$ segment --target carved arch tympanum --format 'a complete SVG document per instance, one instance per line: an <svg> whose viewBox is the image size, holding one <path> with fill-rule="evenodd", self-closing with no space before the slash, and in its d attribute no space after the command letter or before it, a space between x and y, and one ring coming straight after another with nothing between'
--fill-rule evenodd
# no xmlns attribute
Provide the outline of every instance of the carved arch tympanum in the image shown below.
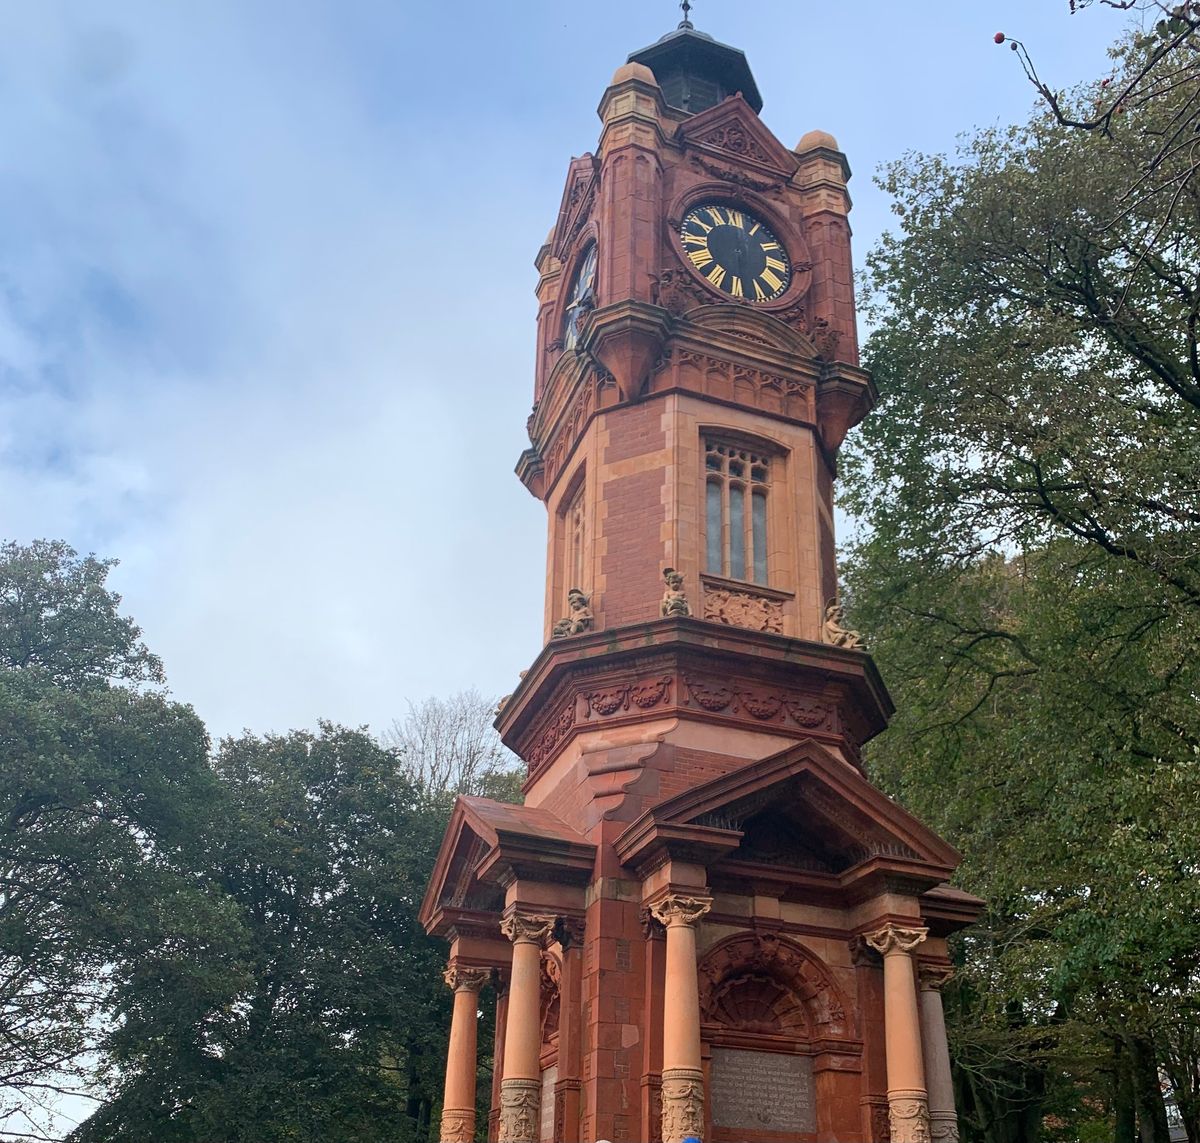
<svg viewBox="0 0 1200 1143"><path fill-rule="evenodd" d="M853 1037L854 1031L846 1001L827 967L813 954L796 943L777 934L740 934L724 940L707 952L699 964L699 998L702 1021L738 1031L817 1039Z"/></svg>

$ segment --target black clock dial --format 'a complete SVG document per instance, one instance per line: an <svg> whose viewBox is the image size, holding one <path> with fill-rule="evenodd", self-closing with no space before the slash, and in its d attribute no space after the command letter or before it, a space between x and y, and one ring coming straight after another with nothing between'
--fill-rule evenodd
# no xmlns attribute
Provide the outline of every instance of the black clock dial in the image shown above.
<svg viewBox="0 0 1200 1143"><path fill-rule="evenodd" d="M791 281L791 265L784 247L766 225L741 208L724 204L704 203L690 210L684 219L681 229L681 240L688 259L710 284L731 297L758 303L774 300L784 293Z"/></svg>

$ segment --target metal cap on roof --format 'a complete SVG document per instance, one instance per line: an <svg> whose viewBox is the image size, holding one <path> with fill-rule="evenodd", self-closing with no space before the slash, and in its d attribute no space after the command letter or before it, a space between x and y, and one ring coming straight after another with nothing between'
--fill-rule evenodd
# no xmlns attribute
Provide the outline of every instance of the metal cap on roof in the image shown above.
<svg viewBox="0 0 1200 1143"><path fill-rule="evenodd" d="M703 111L738 91L756 113L760 112L763 102L745 56L741 50L720 43L707 34L697 31L686 18L680 26L651 45L628 55L628 62L640 63L650 68L658 82L668 105L690 113Z"/></svg>

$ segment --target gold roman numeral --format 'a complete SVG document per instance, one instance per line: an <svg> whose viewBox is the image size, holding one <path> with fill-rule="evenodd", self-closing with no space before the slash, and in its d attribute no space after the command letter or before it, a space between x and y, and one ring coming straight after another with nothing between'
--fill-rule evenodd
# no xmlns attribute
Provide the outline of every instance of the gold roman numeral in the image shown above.
<svg viewBox="0 0 1200 1143"><path fill-rule="evenodd" d="M690 214L685 221L685 225L690 226L695 226L701 228L706 234L714 228L708 225L700 218L698 214Z"/></svg>
<svg viewBox="0 0 1200 1143"><path fill-rule="evenodd" d="M705 249L695 250L688 253L689 258L697 269L702 269L714 260L711 254L706 247Z"/></svg>
<svg viewBox="0 0 1200 1143"><path fill-rule="evenodd" d="M744 215L739 211L729 208L728 212L730 224L740 229L745 229L745 224Z"/></svg>
<svg viewBox="0 0 1200 1143"><path fill-rule="evenodd" d="M720 288L727 272L724 266L717 264L704 276L715 286Z"/></svg>
<svg viewBox="0 0 1200 1143"><path fill-rule="evenodd" d="M770 242L765 242L761 244L761 249L765 251L770 250L775 250L780 249L780 244L774 240ZM753 234L753 231L749 232Z"/></svg>
<svg viewBox="0 0 1200 1143"><path fill-rule="evenodd" d="M761 301L767 300L767 296L762 289L757 278L752 280L752 282L756 296L756 300Z"/></svg>
<svg viewBox="0 0 1200 1143"><path fill-rule="evenodd" d="M777 292L783 285L782 281L771 269L767 269L762 272L761 276L762 280L766 282L773 292Z"/></svg>
<svg viewBox="0 0 1200 1143"><path fill-rule="evenodd" d="M787 268L786 263L776 258L768 257L766 260L766 266L777 271L786 271Z"/></svg>
<svg viewBox="0 0 1200 1143"><path fill-rule="evenodd" d="M744 297L743 287L743 283L741 278L737 276L733 276L731 280L731 295L736 298L740 298Z"/></svg>
<svg viewBox="0 0 1200 1143"><path fill-rule="evenodd" d="M682 240L685 245L690 244L706 247L708 240L707 234L698 234L683 233Z"/></svg>
<svg viewBox="0 0 1200 1143"><path fill-rule="evenodd" d="M715 207L706 208L707 212L717 226L726 225L726 220L722 215L719 208Z"/></svg>

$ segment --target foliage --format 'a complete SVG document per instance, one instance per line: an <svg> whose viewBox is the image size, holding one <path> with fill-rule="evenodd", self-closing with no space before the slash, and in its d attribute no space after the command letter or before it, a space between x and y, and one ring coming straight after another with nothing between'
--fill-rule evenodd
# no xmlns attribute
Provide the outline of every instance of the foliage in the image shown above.
<svg viewBox="0 0 1200 1143"><path fill-rule="evenodd" d="M118 614L121 597L106 587L106 577L116 561L80 556L64 542L38 540L26 546L11 542L0 545L0 668L20 669L37 668L54 684L75 688L112 679L130 683L163 682L162 662L138 641L141 632L131 619Z"/></svg>
<svg viewBox="0 0 1200 1143"><path fill-rule="evenodd" d="M81 1143L103 1140L223 1140L259 1143L313 1139L403 1140L424 1137L439 1090L450 999L439 978L444 952L422 933L415 918L444 820L405 775L400 757L359 732L323 724L319 732L225 740L213 763L220 792L204 822L180 855L180 867L204 890L203 915L175 911L170 900L156 902L155 941L119 968L111 1004L122 1020L107 1040L115 1097L71 1137Z"/></svg>
<svg viewBox="0 0 1200 1143"><path fill-rule="evenodd" d="M0 1134L40 1131L56 1095L77 1089L86 1076L86 1053L94 1048L100 1011L118 945L137 950L136 920L143 901L160 893L165 881L161 861L179 846L195 791L210 785L205 730L189 708L108 681L161 681L161 664L139 643L137 626L118 614L119 598L103 586L110 563L79 557L64 544L39 542L0 548L0 860Z"/></svg>
<svg viewBox="0 0 1200 1143"><path fill-rule="evenodd" d="M1167 1138L1157 1071L1177 1055L1176 1074L1195 1074L1196 948L1200 946L1200 828L1193 814L1173 812L1200 798L1200 661L1200 377L1196 333L1200 301L1200 199L1186 182L1168 218L1146 198L1112 208L1144 168L1146 150L1194 96L1182 91L1131 107L1107 136L1075 130L1042 113L1026 126L976 135L956 160L911 155L885 172L901 227L870 258L873 332L866 351L883 399L842 461L843 504L864 524L844 563L854 625L865 633L897 698L898 719L869 754L875 777L967 854L960 880L990 902L985 921L959 943L963 980L948 998L967 1140L1077 1139L1081 1130L1157 1140ZM1120 49L1124 67L1136 68L1148 47L1131 40ZM1075 94L1079 103L1103 98L1096 88Z"/></svg>

